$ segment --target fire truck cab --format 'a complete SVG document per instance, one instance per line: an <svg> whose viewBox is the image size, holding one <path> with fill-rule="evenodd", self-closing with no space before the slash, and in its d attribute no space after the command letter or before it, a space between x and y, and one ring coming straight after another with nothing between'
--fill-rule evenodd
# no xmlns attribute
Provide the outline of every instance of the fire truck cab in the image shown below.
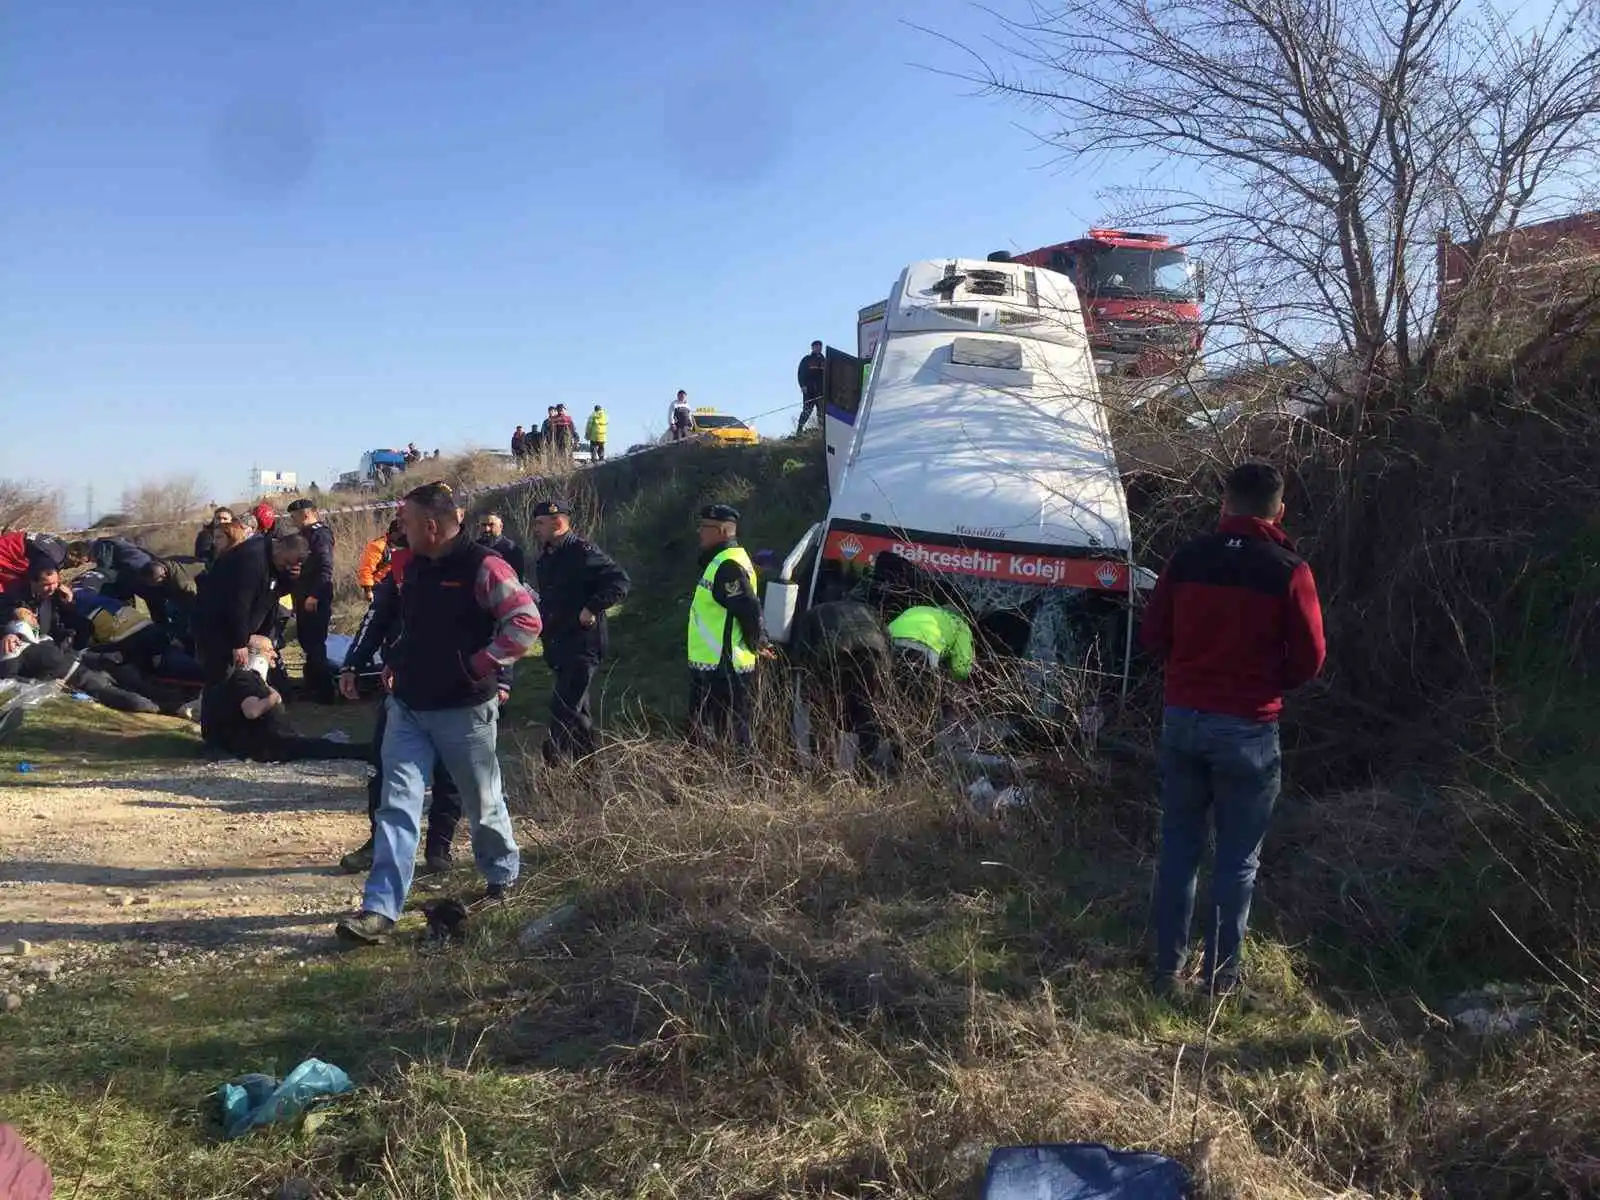
<svg viewBox="0 0 1600 1200"><path fill-rule="evenodd" d="M1052 270L1072 278L1082 302L1084 320L1097 366L1101 373L1152 376L1170 374L1199 356L1202 339L1200 304L1204 299L1203 276L1182 246L1174 246L1165 235L1093 227L1085 237L1015 255L1000 250L990 255L990 261L1013 261Z"/></svg>

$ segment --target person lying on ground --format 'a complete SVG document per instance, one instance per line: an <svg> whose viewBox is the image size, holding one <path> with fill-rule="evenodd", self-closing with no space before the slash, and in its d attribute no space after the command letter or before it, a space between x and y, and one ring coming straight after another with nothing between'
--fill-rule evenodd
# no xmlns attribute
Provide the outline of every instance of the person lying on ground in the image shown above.
<svg viewBox="0 0 1600 1200"><path fill-rule="evenodd" d="M137 608L81 586L73 586L74 608L87 625L90 636L87 647L81 647L80 661L94 669L104 671L121 688L151 698L166 715L188 716L191 703L199 696L204 680L203 671L195 657Z"/></svg>
<svg viewBox="0 0 1600 1200"><path fill-rule="evenodd" d="M118 686L114 679L80 658L73 646L80 635L87 642L89 633L86 622L76 609L72 592L62 585L58 570L46 561L35 565L24 582L16 583L0 597L0 678L59 681L109 707L126 712L157 713L161 707L148 697Z"/></svg>
<svg viewBox="0 0 1600 1200"><path fill-rule="evenodd" d="M258 635L248 638L246 665L232 667L221 681L208 685L202 694L200 712L202 742L235 757L261 762L289 762L307 760L368 760L372 747L358 743L341 743L322 738L296 736L288 720L281 694L267 683L267 676L276 659L276 653L267 637Z"/></svg>

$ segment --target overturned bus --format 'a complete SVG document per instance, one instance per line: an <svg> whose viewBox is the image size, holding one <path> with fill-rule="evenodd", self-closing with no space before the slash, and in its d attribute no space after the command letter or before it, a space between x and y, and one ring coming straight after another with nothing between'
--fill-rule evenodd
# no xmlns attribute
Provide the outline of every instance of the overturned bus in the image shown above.
<svg viewBox="0 0 1600 1200"><path fill-rule="evenodd" d="M990 651L1016 658L1037 685L1030 688L1055 717L1081 715L1091 694L1103 698L1107 684L1125 687L1131 654L1133 597L1155 579L1133 563L1129 517L1077 294L1069 277L1027 264L947 259L913 263L903 271L885 305L869 363L831 350L824 424L830 491L828 514L796 545L767 589L764 610L770 637L785 642L797 614L809 604L870 594L874 580L891 574L921 602L953 603L966 610Z"/></svg>

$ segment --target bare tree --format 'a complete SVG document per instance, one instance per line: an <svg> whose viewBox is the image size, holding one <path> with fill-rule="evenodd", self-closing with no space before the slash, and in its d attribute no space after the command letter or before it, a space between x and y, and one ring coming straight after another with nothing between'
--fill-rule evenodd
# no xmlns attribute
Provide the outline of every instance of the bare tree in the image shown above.
<svg viewBox="0 0 1600 1200"><path fill-rule="evenodd" d="M181 522L194 516L201 507L204 493L198 478L192 474L178 474L161 479L146 481L123 491L121 508L131 523L148 524Z"/></svg>
<svg viewBox="0 0 1600 1200"><path fill-rule="evenodd" d="M14 480L0 480L0 532L19 530L58 530L62 524L62 493L36 481Z"/></svg>
<svg viewBox="0 0 1600 1200"><path fill-rule="evenodd" d="M1434 274L1439 231L1479 246L1536 210L1567 207L1592 175L1600 142L1600 27L1577 2L1534 28L1519 27L1511 8L1465 8L1460 0L1406 0L1360 6L1327 0L1059 0L1032 4L1028 19L1001 18L993 59L971 50L978 66L963 76L1039 108L1053 125L1042 135L1068 155L1094 166L1130 154L1167 159L1169 179L1117 197L1119 216L1179 230L1212 259L1214 324L1234 349L1302 354L1308 346L1355 364L1345 379L1365 379L1389 366L1408 376L1426 369L1450 332L1451 313L1439 314Z"/></svg>

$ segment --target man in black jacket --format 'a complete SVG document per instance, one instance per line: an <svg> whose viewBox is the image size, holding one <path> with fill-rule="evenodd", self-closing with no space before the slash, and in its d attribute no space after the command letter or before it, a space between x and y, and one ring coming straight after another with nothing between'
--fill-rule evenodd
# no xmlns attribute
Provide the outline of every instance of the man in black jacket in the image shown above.
<svg viewBox="0 0 1600 1200"><path fill-rule="evenodd" d="M392 527L389 534L390 570L374 587L372 598L341 668L340 691L349 701L359 698L359 678L380 654L387 655L400 634L400 586L409 553L403 527ZM442 761L435 765L424 840L424 863L429 874L447 871L452 864L451 846L463 810L460 792ZM380 701L373 733L372 761L375 771L368 783L369 837L363 845L339 859L341 868L354 874L372 869L377 813L381 804L384 773L382 750L387 724L388 706ZM500 697L509 699L512 682L512 670L500 669Z"/></svg>
<svg viewBox="0 0 1600 1200"><path fill-rule="evenodd" d="M550 733L543 750L545 761L553 765L593 753L596 744L589 693L593 678L607 650L606 611L625 600L631 584L626 571L590 541L572 531L570 509L561 500L542 500L534 509L533 528L542 548L535 567L545 660L554 677L551 700Z"/></svg>
<svg viewBox="0 0 1600 1200"><path fill-rule="evenodd" d="M298 569L307 556L307 541L297 533L281 537L253 536L218 558L199 594L195 614L195 641L208 684L221 682L234 666L244 666L249 659L248 642L251 635L272 631L279 592L274 588L281 572L286 576Z"/></svg>
<svg viewBox="0 0 1600 1200"><path fill-rule="evenodd" d="M490 510L481 520L477 543L498 554L509 563L520 579L527 579L524 551L515 541L504 535L504 521L500 513Z"/></svg>
<svg viewBox="0 0 1600 1200"><path fill-rule="evenodd" d="M328 661L326 646L333 604L334 538L332 530L322 522L315 501L300 497L286 509L307 544L307 554L291 587L299 643L304 655L303 679L305 692L320 704L336 703L335 676Z"/></svg>
<svg viewBox="0 0 1600 1200"><path fill-rule="evenodd" d="M126 538L110 536L71 543L67 549L66 567L76 567L90 562L102 581L98 590L103 594L126 603L133 601L138 594L138 579L153 560L152 555Z"/></svg>
<svg viewBox="0 0 1600 1200"><path fill-rule="evenodd" d="M441 761L461 790L464 810L470 821L475 862L487 881L487 899L502 898L520 873L520 857L505 800L496 746L501 669L512 667L536 642L541 628L536 602L505 560L470 541L455 494L443 482L427 484L406 493L400 512L411 557L391 573L399 578L400 631L385 660L390 694L382 754L384 780L372 861L360 911L336 924L336 934L345 941L369 943L385 940L401 914L412 881L426 784Z"/></svg>
<svg viewBox="0 0 1600 1200"><path fill-rule="evenodd" d="M818 411L820 420L826 380L827 361L823 351L823 342L815 339L811 344L810 353L801 359L797 371L797 381L802 393L803 406L796 433L802 433L813 410Z"/></svg>
<svg viewBox="0 0 1600 1200"><path fill-rule="evenodd" d="M867 604L847 600L813 605L796 622L789 653L798 675L797 717L806 718L803 749L814 755L823 728L856 734L859 751L857 765L880 770L886 765L881 759L885 743L878 699L889 691L890 642L880 612Z"/></svg>

